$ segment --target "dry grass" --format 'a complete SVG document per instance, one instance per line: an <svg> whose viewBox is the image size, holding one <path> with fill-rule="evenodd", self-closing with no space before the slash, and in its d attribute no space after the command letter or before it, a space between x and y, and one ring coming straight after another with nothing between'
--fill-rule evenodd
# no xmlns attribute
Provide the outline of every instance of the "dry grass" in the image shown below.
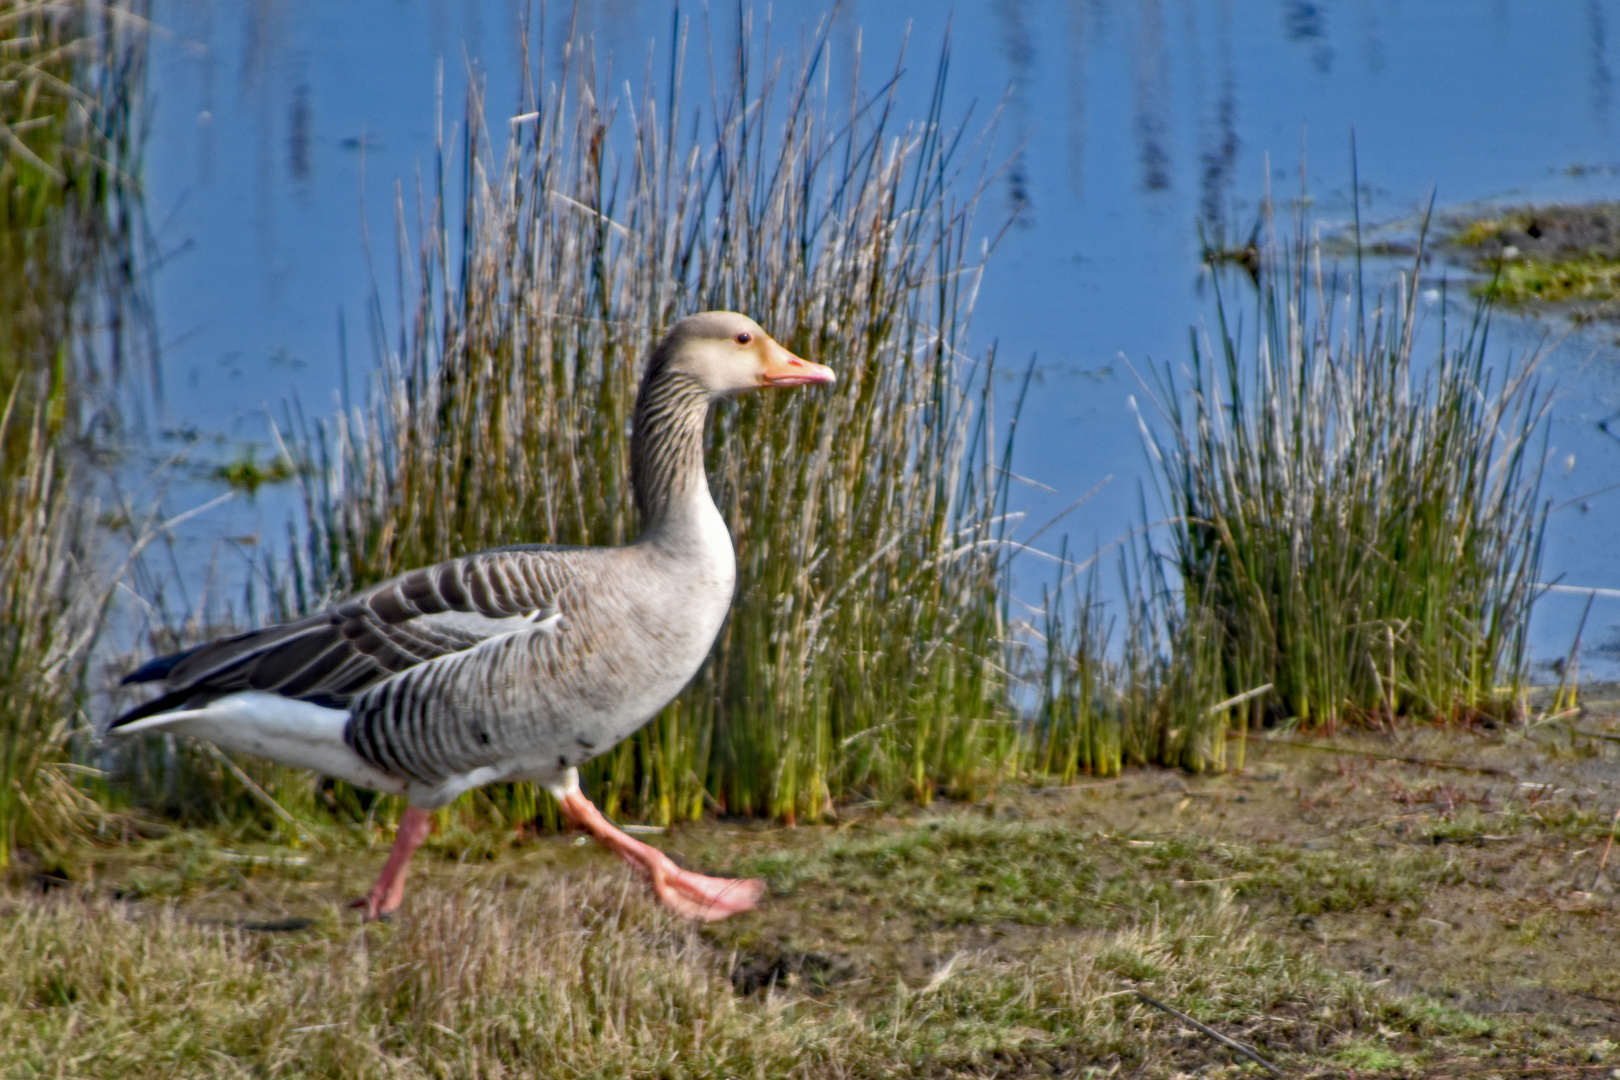
<svg viewBox="0 0 1620 1080"><path fill-rule="evenodd" d="M1294 1076L1585 1075L1620 1064L1609 983L1615 955L1615 871L1596 872L1618 791L1613 723L1585 717L1582 737L1556 724L1483 736L1430 727L1392 739L1361 734L1308 748L1263 744L1250 770L1201 780L1150 769L1069 790L1004 788L997 804L852 814L839 827L693 826L657 842L703 869L765 875L772 889L763 910L700 929L673 920L609 854L561 837L505 837L492 848L471 811L449 812L421 854L406 905L392 925L361 927L339 905L385 855L387 834L331 828L301 857L200 829L79 852L47 895L9 891L0 901L0 1066L5 1075L157 1076L966 1077L1245 1075L1228 1051L1134 996L1139 989L1248 1044ZM1547 789L1488 772L1444 771L1387 759L1389 754L1538 776Z"/></svg>
<svg viewBox="0 0 1620 1080"><path fill-rule="evenodd" d="M1357 734L1303 747L1258 743L1248 770L1204 779L1147 769L1066 790L1003 787L996 804L848 814L837 828L702 823L657 838L657 844L707 871L764 875L772 890L762 910L699 929L673 920L609 854L564 837L492 836L473 810L448 811L419 857L405 906L392 924L362 928L341 905L385 857L387 830L327 827L301 856L220 830L182 830L73 852L57 877L0 896L0 1075L155 1076L967 1077L1244 1075L1227 1050L1136 998L1139 989L1250 1045L1294 1076L1585 1075L1620 1064L1620 1025L1608 1003L1616 954L1616 865L1597 866L1620 790L1615 721L1589 715L1577 723L1479 734L1429 727L1392 737ZM1462 766L1444 772L1392 756Z"/></svg>
<svg viewBox="0 0 1620 1080"><path fill-rule="evenodd" d="M1022 1076L1031 1070L1124 1067L1133 1074L1162 1075L1209 1058L1209 1050L1129 993L1137 984L1278 1054L1316 1049L1333 1029L1370 1031L1385 1023L1435 1035L1469 1033L1469 1024L1326 972L1258 928L1227 892L1187 896L1098 933L1055 933L1015 951L981 946L939 957L920 975L895 970L823 992L788 976L746 993L729 977L736 954L649 904L623 873L570 873L530 887L419 889L395 925L358 930L332 910L308 929L281 934L189 915L183 907L98 900L15 900L0 920L0 949L18 959L0 971L0 1068L7 1076L92 1076L594 1077ZM1013 866L1047 852L1053 839L1002 826L972 830L972 841L1014 846ZM914 845L917 838L891 837L879 846Z"/></svg>

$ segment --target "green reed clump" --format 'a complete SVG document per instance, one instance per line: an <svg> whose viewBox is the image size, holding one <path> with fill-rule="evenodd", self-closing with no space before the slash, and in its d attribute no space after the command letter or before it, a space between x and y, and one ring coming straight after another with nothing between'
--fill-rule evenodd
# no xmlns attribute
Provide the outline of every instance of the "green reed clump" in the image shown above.
<svg viewBox="0 0 1620 1080"><path fill-rule="evenodd" d="M68 836L97 817L95 805L77 786L71 742L85 730L77 705L87 658L106 595L106 577L96 573L91 518L74 466L76 440L94 425L86 389L122 364L120 316L130 311L118 287L128 270L130 176L136 144L131 104L144 62L144 4L130 1L105 4L21 2L0 8L0 281L0 867L8 866L20 846L49 858Z"/></svg>
<svg viewBox="0 0 1620 1080"><path fill-rule="evenodd" d="M1541 462L1533 446L1547 406L1534 381L1535 357L1495 372L1486 362L1488 307L1455 335L1442 319L1438 356L1416 361L1419 267L1367 307L1356 278L1347 290L1325 276L1317 247L1300 216L1286 252L1272 239L1257 290L1255 338L1247 351L1220 303L1217 341L1193 339L1193 362L1184 384L1166 369L1159 399L1169 430L1149 441L1173 520L1166 556L1179 576L1183 623L1207 627L1207 655L1192 666L1209 670L1206 704L1270 685L1249 707L1273 719L1329 728L1338 723L1508 715L1525 676L1527 628L1539 563L1545 513L1538 496Z"/></svg>
<svg viewBox="0 0 1620 1080"><path fill-rule="evenodd" d="M336 419L305 445L308 532L284 603L297 609L417 565L520 540L599 545L628 543L638 530L629 487L628 423L643 361L661 332L685 314L719 307L749 312L794 352L834 367L840 381L828 392L757 396L717 410L710 447L712 484L738 548L739 596L711 659L690 689L638 734L586 770L606 809L667 820L695 818L708 803L738 814L815 815L847 793L983 791L1008 770L1017 732L1006 720L1000 591L1005 563L995 524L1006 487L994 460L987 378L959 354L980 267L968 249L978 189L977 161L942 116L943 58L924 120L904 124L895 116L900 69L875 99L828 84L824 43L815 42L797 67L761 56L746 25L725 92L696 110L683 98L679 41L668 77L647 76L633 96L617 96L585 41L571 43L563 71L539 71L497 165L478 97L467 107L460 232L450 234L443 157L394 339L379 328L379 387L370 407ZM509 792L503 813L533 814L533 792Z"/></svg>
<svg viewBox="0 0 1620 1080"><path fill-rule="evenodd" d="M1122 767L1124 723L1115 691L1125 678L1117 663L1108 660L1107 648L1114 624L1105 618L1094 561L1084 589L1071 595L1068 577L1061 577L1054 589L1043 590L1039 642L1035 644L1037 701L1029 731L1028 770L1032 776L1048 778L1062 785L1072 782L1079 774L1113 775Z"/></svg>

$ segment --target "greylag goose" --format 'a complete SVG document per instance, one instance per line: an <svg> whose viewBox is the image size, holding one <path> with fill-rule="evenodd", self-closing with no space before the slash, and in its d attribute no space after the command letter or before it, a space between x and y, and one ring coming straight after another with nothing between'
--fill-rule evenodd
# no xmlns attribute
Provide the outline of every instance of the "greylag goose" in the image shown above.
<svg viewBox="0 0 1620 1080"><path fill-rule="evenodd" d="M685 915L711 921L755 906L764 883L716 878L689 871L613 826L579 790L577 767L635 732L677 694L703 664L734 596L735 560L729 533L711 495L704 466L703 433L711 403L754 388L834 382L830 368L794 356L743 314L711 311L679 321L650 354L635 404L632 438L632 483L642 529L636 542L612 549L523 544L489 550L403 574L301 620L228 637L146 663L123 681L162 683L163 695L120 716L108 729L112 736L174 731L408 799L385 869L369 893L355 903L369 920L386 916L401 903L410 858L431 829L430 811L483 784L521 779L543 784L555 795L566 818L644 873L660 902Z"/></svg>

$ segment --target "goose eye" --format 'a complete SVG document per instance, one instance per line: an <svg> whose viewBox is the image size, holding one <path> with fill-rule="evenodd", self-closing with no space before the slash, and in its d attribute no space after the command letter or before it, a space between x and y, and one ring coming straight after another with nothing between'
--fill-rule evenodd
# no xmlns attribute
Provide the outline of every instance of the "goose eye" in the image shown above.
<svg viewBox="0 0 1620 1080"><path fill-rule="evenodd" d="M751 334L745 331L737 334L734 339L738 345L747 345L751 342L752 338Z"/></svg>

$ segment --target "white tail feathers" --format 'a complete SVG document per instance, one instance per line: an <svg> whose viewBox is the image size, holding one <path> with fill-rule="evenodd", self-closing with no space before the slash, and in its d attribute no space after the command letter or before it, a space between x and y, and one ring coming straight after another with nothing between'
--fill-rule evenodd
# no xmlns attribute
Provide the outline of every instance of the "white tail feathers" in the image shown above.
<svg viewBox="0 0 1620 1080"><path fill-rule="evenodd" d="M160 713L110 730L107 734L118 737L168 731L209 741L223 749L243 752L296 767L307 768L365 788L392 794L406 794L407 781L386 775L365 761L345 741L344 732L349 716L348 710L330 708L259 691L246 691L228 695L201 707Z"/></svg>

